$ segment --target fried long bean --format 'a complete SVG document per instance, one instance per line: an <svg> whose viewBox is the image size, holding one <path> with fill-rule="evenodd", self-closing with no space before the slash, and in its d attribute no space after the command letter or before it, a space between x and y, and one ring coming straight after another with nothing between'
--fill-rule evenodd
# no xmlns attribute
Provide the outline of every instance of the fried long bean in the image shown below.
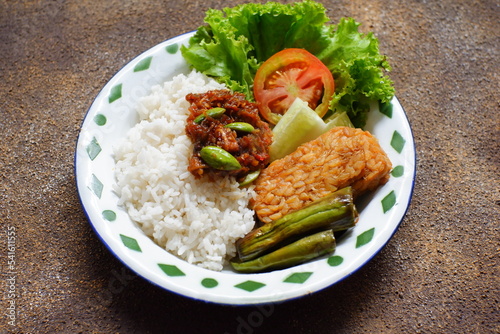
<svg viewBox="0 0 500 334"><path fill-rule="evenodd" d="M233 268L240 272L251 273L285 268L299 264L323 255L331 253L335 250L336 244L335 238L332 230L326 230L305 237L267 254L261 256L249 261L242 262L238 259L234 259L230 261Z"/></svg>
<svg viewBox="0 0 500 334"><path fill-rule="evenodd" d="M346 187L322 198L299 210L291 213L271 223L265 224L259 228L254 230L236 242L236 246L239 258L243 261L247 261L256 258L266 252L274 249L303 235L312 233L316 231L329 229L335 232L347 229L355 225L358 218L358 213L354 205L352 191L351 187Z"/></svg>

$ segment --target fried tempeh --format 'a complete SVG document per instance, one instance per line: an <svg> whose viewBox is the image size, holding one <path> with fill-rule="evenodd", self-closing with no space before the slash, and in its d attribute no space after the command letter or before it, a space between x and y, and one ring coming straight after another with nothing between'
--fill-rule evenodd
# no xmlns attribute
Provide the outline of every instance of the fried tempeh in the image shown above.
<svg viewBox="0 0 500 334"><path fill-rule="evenodd" d="M252 204L257 215L262 222L267 223L277 219L337 190L349 186L353 187L353 196L357 197L366 192L374 189L388 181L392 165L388 157L379 144L377 139L367 131L346 127L336 127L327 132L316 139L302 145L289 155L273 162L263 171L257 180L255 190L257 195Z"/></svg>

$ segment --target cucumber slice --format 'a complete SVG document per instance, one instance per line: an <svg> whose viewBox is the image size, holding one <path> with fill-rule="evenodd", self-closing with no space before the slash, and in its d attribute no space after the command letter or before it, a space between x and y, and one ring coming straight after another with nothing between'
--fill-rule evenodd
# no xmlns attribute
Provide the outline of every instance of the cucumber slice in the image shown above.
<svg viewBox="0 0 500 334"><path fill-rule="evenodd" d="M326 120L325 121L326 125L325 126L325 132L326 132L331 129L338 126L354 127L346 112L341 112L333 115Z"/></svg>
<svg viewBox="0 0 500 334"><path fill-rule="evenodd" d="M325 132L325 123L308 105L308 104L299 98L297 98L273 129L273 142L270 147L270 155L271 161L279 159L295 151L297 147L306 142L313 140Z"/></svg>

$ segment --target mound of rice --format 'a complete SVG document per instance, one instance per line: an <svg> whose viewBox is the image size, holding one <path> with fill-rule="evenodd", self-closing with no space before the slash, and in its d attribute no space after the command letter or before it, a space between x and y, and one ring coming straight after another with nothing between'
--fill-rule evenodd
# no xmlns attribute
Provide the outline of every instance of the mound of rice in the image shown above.
<svg viewBox="0 0 500 334"><path fill-rule="evenodd" d="M120 204L126 209L132 220L136 222L149 237L166 250L189 262L211 270L222 271L226 259L235 255L235 241L250 231L254 225L254 211L248 208L248 202L255 195L252 187L242 190L234 179L221 179L215 182L204 180L196 180L191 173L187 171L188 160L193 148L191 141L185 134L185 122L189 114L188 110L189 104L185 99L187 93L202 93L212 89L220 89L225 87L199 73L194 71L186 75L179 75L164 84L153 87L151 94L140 101L138 112L141 120L129 132L126 139L115 149L116 172L116 192L120 198Z"/></svg>

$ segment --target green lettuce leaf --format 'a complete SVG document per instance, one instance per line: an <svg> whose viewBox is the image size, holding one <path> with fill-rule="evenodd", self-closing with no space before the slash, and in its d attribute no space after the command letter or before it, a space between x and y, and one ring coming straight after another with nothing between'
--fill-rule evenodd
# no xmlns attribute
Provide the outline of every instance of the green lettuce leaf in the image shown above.
<svg viewBox="0 0 500 334"><path fill-rule="evenodd" d="M360 24L351 18L342 18L337 26L330 26L331 32L322 46L321 50L315 54L330 70L333 74L336 86L334 98L329 107L336 112L346 111L354 125L361 128L366 122L367 114L369 110L369 100L378 100L384 103L389 102L394 95L393 81L383 72L392 70L386 58L380 54L378 40L372 33L363 34L358 31Z"/></svg>
<svg viewBox="0 0 500 334"><path fill-rule="evenodd" d="M187 46L181 48L182 55L193 68L226 84L230 89L244 93L251 102L253 98L253 79L257 70L262 63L277 52L287 48L303 48L320 58L332 72L335 80L336 90L330 106L332 113L346 112L355 126L362 127L366 121L370 100L390 101L394 94L392 82L383 72L391 70L386 57L380 54L377 40L372 33L363 34L358 31L359 24L352 18L341 19L338 25L331 25L322 4L309 0L292 4L269 2L262 4L251 3L228 8L221 11L212 9L207 11L204 25L199 27Z"/></svg>

